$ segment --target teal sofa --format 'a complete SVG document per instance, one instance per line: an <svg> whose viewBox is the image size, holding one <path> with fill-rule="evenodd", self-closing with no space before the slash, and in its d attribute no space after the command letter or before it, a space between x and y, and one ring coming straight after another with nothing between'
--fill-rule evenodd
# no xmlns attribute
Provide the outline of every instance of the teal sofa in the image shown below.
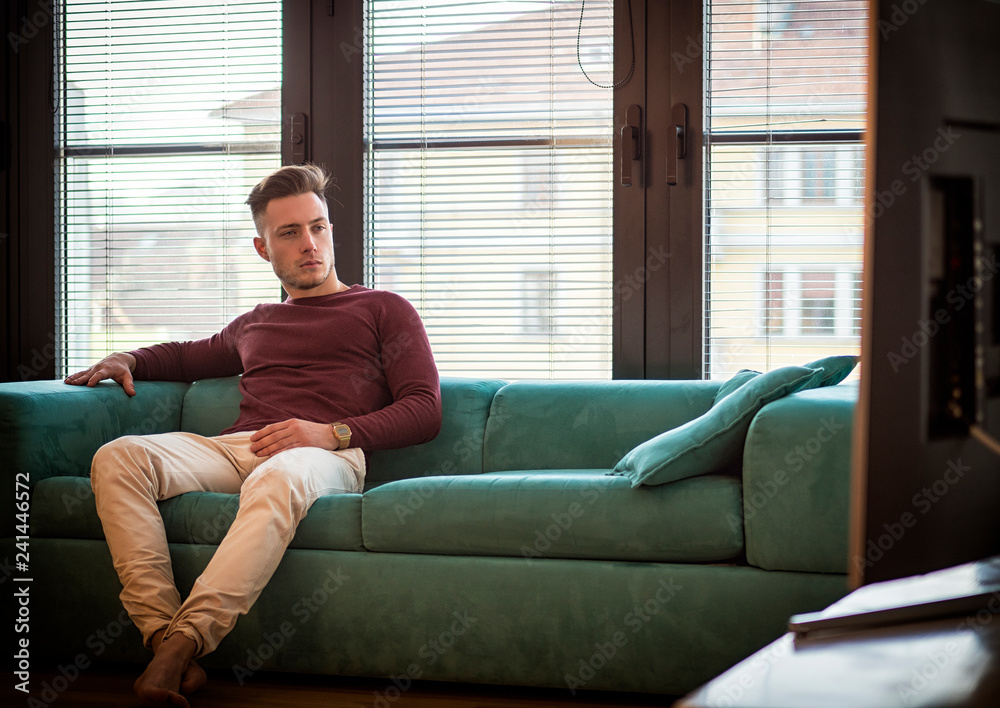
<svg viewBox="0 0 1000 708"><path fill-rule="evenodd" d="M229 669L243 683L265 670L382 678L387 702L418 679L481 683L684 694L780 636L792 613L821 609L846 593L849 464L856 386L848 383L796 393L765 405L752 419L741 463L665 485L632 487L629 478L608 474L631 447L708 412L721 383L710 381L515 382L448 378L442 379L443 427L437 439L417 447L372 453L365 493L320 498L302 524L275 575L251 611L203 664ZM31 657L55 666L86 665L99 661L146 662L149 657L118 599L120 589L94 508L88 473L97 447L120 435L181 430L214 435L236 418L239 396L235 378L193 383L138 382L134 399L110 382L89 390L53 381L0 384L0 454L5 463L4 508L14 508L17 474L30 485ZM209 560L236 513L237 496L193 492L161 503L178 585L185 594Z"/></svg>

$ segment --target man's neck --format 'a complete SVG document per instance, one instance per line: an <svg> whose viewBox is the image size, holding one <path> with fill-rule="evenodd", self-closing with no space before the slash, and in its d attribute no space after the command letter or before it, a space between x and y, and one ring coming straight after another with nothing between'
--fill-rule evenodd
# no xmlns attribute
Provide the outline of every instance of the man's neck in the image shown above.
<svg viewBox="0 0 1000 708"><path fill-rule="evenodd" d="M290 289L285 287L286 293L290 299L295 299L317 297L344 292L352 287L345 284L335 277L331 277L321 285L315 288L307 289Z"/></svg>

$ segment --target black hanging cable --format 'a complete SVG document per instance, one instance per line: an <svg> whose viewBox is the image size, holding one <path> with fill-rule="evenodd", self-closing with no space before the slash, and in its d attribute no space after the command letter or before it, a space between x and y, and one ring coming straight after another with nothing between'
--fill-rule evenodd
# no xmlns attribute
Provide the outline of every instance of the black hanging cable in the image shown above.
<svg viewBox="0 0 1000 708"><path fill-rule="evenodd" d="M577 39L577 54L578 64L583 74L591 84L604 89L615 89L623 85L629 81L634 73L635 65L635 49L634 30L632 12L632 0L628 0L629 29L631 49L631 64L627 75L621 80L608 85L603 85L596 82L590 78L583 66L581 56L581 39L586 0L581 0L581 8Z"/></svg>

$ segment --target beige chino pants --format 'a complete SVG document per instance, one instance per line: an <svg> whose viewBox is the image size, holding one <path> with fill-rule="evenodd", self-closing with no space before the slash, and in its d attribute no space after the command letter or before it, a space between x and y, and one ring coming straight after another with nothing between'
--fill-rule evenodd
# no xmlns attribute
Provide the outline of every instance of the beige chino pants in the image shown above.
<svg viewBox="0 0 1000 708"><path fill-rule="evenodd" d="M153 634L165 628L164 638L178 632L198 643L196 657L212 652L240 616L247 612L271 577L299 523L318 496L362 491L366 466L362 451L355 448L335 452L313 447L293 448L262 459L250 451L250 432L208 438L187 433L121 437L105 445L95 454L91 473L97 508L116 570L123 586L120 598L149 648ZM183 604L174 582L165 529L156 502L193 491L240 494L239 510L229 530Z"/></svg>

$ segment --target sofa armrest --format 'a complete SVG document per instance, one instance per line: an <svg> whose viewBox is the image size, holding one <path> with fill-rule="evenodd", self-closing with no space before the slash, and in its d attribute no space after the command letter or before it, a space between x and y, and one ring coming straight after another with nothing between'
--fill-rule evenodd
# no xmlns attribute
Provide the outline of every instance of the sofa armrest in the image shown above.
<svg viewBox="0 0 1000 708"><path fill-rule="evenodd" d="M854 411L858 396L857 384L840 385L800 392L765 405L754 418L747 436L743 462L743 514L747 559L750 564L769 570L843 573L847 571L852 432Z"/></svg>
<svg viewBox="0 0 1000 708"><path fill-rule="evenodd" d="M91 388L67 385L61 381L0 383L0 459L4 460L9 484L5 483L0 494L4 508L11 508L4 498L13 494L15 475L24 474L31 486L43 479L58 476L88 476L94 452L105 443L122 435L161 433L179 429L183 396L189 384L174 382L135 382L136 395L130 398L117 383L105 382Z"/></svg>

